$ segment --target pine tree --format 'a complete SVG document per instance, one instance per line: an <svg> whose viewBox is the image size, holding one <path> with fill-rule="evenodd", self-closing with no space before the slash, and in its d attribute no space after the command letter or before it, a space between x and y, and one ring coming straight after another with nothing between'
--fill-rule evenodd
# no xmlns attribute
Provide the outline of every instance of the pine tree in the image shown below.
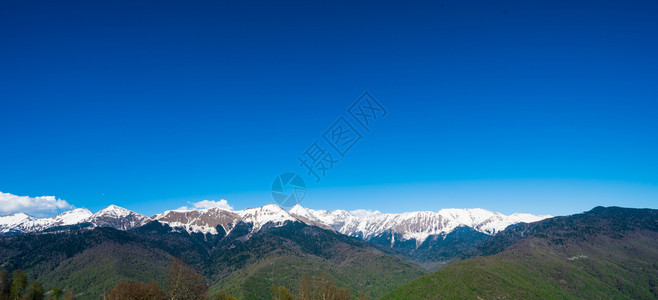
<svg viewBox="0 0 658 300"><path fill-rule="evenodd" d="M12 280L13 282L11 286L10 295L10 299L13 300L18 300L21 298L22 294L25 289L27 285L27 277L25 273L21 270L15 270L12 274Z"/></svg>

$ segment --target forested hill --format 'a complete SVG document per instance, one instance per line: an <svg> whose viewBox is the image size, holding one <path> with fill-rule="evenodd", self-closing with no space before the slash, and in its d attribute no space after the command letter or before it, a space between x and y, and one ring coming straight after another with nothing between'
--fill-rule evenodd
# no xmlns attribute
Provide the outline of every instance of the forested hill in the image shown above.
<svg viewBox="0 0 658 300"><path fill-rule="evenodd" d="M467 255L473 258L458 262L436 272L417 279L387 294L383 299L492 298L520 299L543 298L578 299L583 298L656 299L658 295L658 210L611 207L596 207L590 211L570 216L553 218L529 224L523 224L510 228L479 246Z"/></svg>

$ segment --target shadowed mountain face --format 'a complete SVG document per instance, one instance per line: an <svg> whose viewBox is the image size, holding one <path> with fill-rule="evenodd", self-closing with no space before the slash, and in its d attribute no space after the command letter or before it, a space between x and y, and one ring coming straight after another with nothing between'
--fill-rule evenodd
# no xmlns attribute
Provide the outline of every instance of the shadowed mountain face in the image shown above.
<svg viewBox="0 0 658 300"><path fill-rule="evenodd" d="M386 295L384 299L398 299L475 298L480 297L485 299L496 298L522 299L529 298L616 298L655 299L658 295L658 210L598 207L588 212L565 217L558 217L538 222L511 227L481 244L463 256L471 258L456 263L429 275L424 276Z"/></svg>
<svg viewBox="0 0 658 300"><path fill-rule="evenodd" d="M333 278L339 285L350 288L353 293L365 292L373 296L378 296L425 273L420 267L406 262L361 240L299 222L288 222L280 226L272 223L264 223L260 231L254 231L252 223L241 222L232 227L228 234L218 225L216 234L208 234L181 232L174 230L168 225L154 221L126 232L112 228L86 228L74 227L51 233L32 233L0 238L0 256L3 269L23 269L32 278L38 279L48 288L56 287L68 288L80 293L79 299L96 299L108 292L119 280L155 281L163 285L166 266L172 257L179 257L206 276L213 289L221 287L244 299L270 298L271 284L283 285L293 290L299 278L306 274L315 275L320 271Z"/></svg>
<svg viewBox="0 0 658 300"><path fill-rule="evenodd" d="M477 231L469 227L461 226L446 234L429 235L420 246L416 246L416 239L407 240L401 239L401 234L388 231L377 236L370 238L367 242L385 247L390 247L413 258L415 262L429 270L436 270L458 260L461 255L479 245L483 242L491 238L491 236Z"/></svg>
<svg viewBox="0 0 658 300"><path fill-rule="evenodd" d="M91 216L86 222L90 223L98 227L110 227L122 230L127 230L141 226L151 221L148 217L114 205L108 207Z"/></svg>
<svg viewBox="0 0 658 300"><path fill-rule="evenodd" d="M513 224L533 222L552 217L548 215L542 216L516 213L511 215L507 215L483 209L443 209L436 212L427 211L409 212L398 214L384 214L377 211L368 213L350 212L342 210L327 211L323 210L314 210L297 205L289 210L295 216L302 216L306 218L333 228L339 232L351 236L357 236L367 240L377 237L387 232L397 234L398 238L392 241L393 245L399 241L406 241L413 240L418 248L429 237L433 235L443 235L448 234L459 227L468 227L483 234L493 235Z"/></svg>
<svg viewBox="0 0 658 300"><path fill-rule="evenodd" d="M217 240L232 232L240 222L252 224L249 234L255 234L263 228L282 226L290 222L300 222L364 240L381 247L392 249L412 258L415 262L429 270L435 270L457 260L458 256L478 245L485 240L509 226L522 222L530 222L550 217L525 214L506 215L482 209L444 209L437 212L422 211L397 214L384 214L377 212L356 211L350 212L342 210L328 211L305 208L298 205L287 211L274 204L269 204L264 206L236 211L224 208L213 208L194 210L170 210L150 217L113 205L93 214L85 209L72 210L51 218L36 218L23 214L0 217L0 234L11 235L34 232L56 232L71 227L86 227L90 228L109 227L121 230L130 230L155 221L168 225L175 231L186 232L191 235L203 234L207 240Z"/></svg>
<svg viewBox="0 0 658 300"><path fill-rule="evenodd" d="M471 249L487 239L508 227L516 224L541 220L552 217L526 214L517 214L507 215L482 209L443 209L436 212L424 211L395 214L384 214L376 211L372 212L336 210L330 211L309 209L297 205L289 210L293 216L316 223L335 230L343 234L363 239L373 244L394 249L412 258L417 263L430 270L435 270L459 259L459 255Z"/></svg>
<svg viewBox="0 0 658 300"><path fill-rule="evenodd" d="M213 265L216 269L214 273L217 281L213 288L221 288L241 299L261 299L270 298L269 290L272 285L283 285L293 290L297 288L298 279L307 274L315 275L321 272L333 278L339 286L348 287L355 295L362 291L373 297L379 297L389 290L413 279L425 273L420 267L393 257L387 252L374 247L364 241L298 222L295 222L285 226L273 228L253 234L247 241L240 243L232 243L226 251L216 253Z"/></svg>

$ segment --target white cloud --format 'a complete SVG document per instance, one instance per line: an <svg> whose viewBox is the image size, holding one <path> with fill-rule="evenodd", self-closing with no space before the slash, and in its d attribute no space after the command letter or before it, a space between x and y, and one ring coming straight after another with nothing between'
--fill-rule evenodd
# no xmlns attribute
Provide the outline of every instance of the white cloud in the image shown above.
<svg viewBox="0 0 658 300"><path fill-rule="evenodd" d="M228 204L227 200L222 199L218 201L208 200L204 200L196 202L187 202L193 206L193 208L188 208L190 207L184 206L177 209L179 210L193 210L200 209L215 208L219 208L227 210L233 210L233 207Z"/></svg>
<svg viewBox="0 0 658 300"><path fill-rule="evenodd" d="M57 199L53 196L43 196L37 197L21 196L0 192L0 215L7 215L20 212L26 213L38 217L48 216L56 213L60 210L71 209L74 207L64 200Z"/></svg>
<svg viewBox="0 0 658 300"><path fill-rule="evenodd" d="M356 217L360 217L361 218L375 216L380 214L382 213L376 210L375 211L371 210L357 209L359 210L354 210L349 212Z"/></svg>

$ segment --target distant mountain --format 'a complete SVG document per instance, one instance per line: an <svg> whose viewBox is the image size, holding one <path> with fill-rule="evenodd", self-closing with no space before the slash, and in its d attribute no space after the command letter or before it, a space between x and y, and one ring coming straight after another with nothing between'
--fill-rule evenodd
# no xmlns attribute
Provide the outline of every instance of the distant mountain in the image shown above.
<svg viewBox="0 0 658 300"><path fill-rule="evenodd" d="M290 215L288 212L277 205L269 204L262 207L255 208L251 208L239 211L226 210L221 208L213 208L198 210L177 210L169 211L153 216L152 219L169 225L175 228L183 229L188 232L193 233L216 234L220 232L227 234L240 222L251 223L253 232L258 231L267 224L270 226L280 226L289 221L301 221ZM222 229L218 231L218 225Z"/></svg>
<svg viewBox="0 0 658 300"><path fill-rule="evenodd" d="M463 255L467 259L457 262L434 273L417 279L387 294L383 299L476 299L517 299L540 298L567 299L658 299L658 210L611 207L598 207L587 212L570 216L553 218L534 223L512 226Z"/></svg>
<svg viewBox="0 0 658 300"><path fill-rule="evenodd" d="M455 256L473 248L491 236L511 225L545 219L551 216L538 216L527 214L514 214L509 216L481 209L446 209L435 212L414 212L399 214L392 214L353 212L342 210L328 211L305 208L298 205L286 211L276 205L270 204L263 207L234 211L217 208L198 210L179 210L169 211L153 216L152 219L168 224L173 227L192 233L217 234L228 234L240 222L253 224L252 233L257 231L266 224L276 227L288 221L298 221L311 225L332 230L347 235L360 238L380 246L390 247L410 256L431 270L438 268L454 260Z"/></svg>
<svg viewBox="0 0 658 300"><path fill-rule="evenodd" d="M547 215L536 215L516 213L508 216L503 214L482 209L443 209L436 212L425 211L396 214L385 214L377 212L350 212L343 210L328 211L324 210L314 210L297 205L289 210L292 215L301 219L311 220L311 224L322 224L343 234L361 238L374 244L390 247L410 256L431 270L437 269L455 260L456 256L478 245L493 235L512 225L537 221L552 217Z"/></svg>
<svg viewBox="0 0 658 300"><path fill-rule="evenodd" d="M404 261L361 240L296 221L286 221L276 226L270 219L279 220L277 209L270 207L263 209L243 211L243 217L255 223L240 221L232 226L228 234L223 234L223 226L217 234L207 235L178 230L158 221L151 221L143 226L124 231L102 226L91 230L86 228L72 227L46 234L34 233L0 237L0 256L3 269L23 269L32 278L36 278L48 288L57 287L70 289L79 294L78 299L98 299L109 291L120 280L156 281L161 284L165 283L166 265L172 257L179 257L206 276L214 291L221 288L242 299L260 299L273 298L270 294L272 285L283 285L294 291L298 281L304 275L316 276L321 273L334 279L339 286L348 287L355 295L361 292L377 297L392 289L425 273L420 267ZM254 224L265 222L258 231L254 231Z"/></svg>
<svg viewBox="0 0 658 300"><path fill-rule="evenodd" d="M542 216L516 213L508 216L499 213L481 209L443 209L436 212L424 211L395 214L385 214L377 212L365 215L360 215L341 210L328 211L324 210L314 210L297 205L290 209L290 213L328 226L346 235L359 237L368 240L389 232L395 235L399 235L400 241L414 240L417 248L429 237L435 235L445 235L457 228L465 226L488 235L493 235L514 224L534 222L552 217L548 215ZM397 241L391 240L392 244Z"/></svg>
<svg viewBox="0 0 658 300"><path fill-rule="evenodd" d="M363 239L375 245L392 248L412 258L418 263L431 270L435 270L457 259L457 256L473 248L510 225L540 220L550 217L525 214L506 215L482 209L444 209L437 212L413 212L398 214L384 214L377 212L335 210L331 211L309 209L298 205L287 211L274 204L269 204L262 207L252 208L236 211L217 208L194 210L171 210L155 215L150 218L118 206L112 205L94 214L85 209L78 209L63 213L55 217L38 219L22 214L0 217L0 233L6 235L45 231L55 231L68 226L101 227L109 227L121 230L128 230L142 226L153 221L167 224L177 231L183 231L193 234L218 235L222 237L229 234L240 223L251 224L250 234L253 234L266 227L278 227L290 222L298 221L310 225L335 231L342 234Z"/></svg>
<svg viewBox="0 0 658 300"><path fill-rule="evenodd" d="M148 217L115 205L111 205L106 208L94 214L82 222L90 223L96 227L109 227L121 230L127 230L141 226L151 221Z"/></svg>
<svg viewBox="0 0 658 300"><path fill-rule="evenodd" d="M533 222L552 217L547 215L515 214L507 216L499 213L481 209L443 209L437 212L420 211L397 214L383 214L378 212L367 214L360 214L343 210L328 211L305 208L298 205L287 211L274 204L269 204L264 206L237 211L215 208L195 210L169 210L150 218L140 214L112 204L93 215L88 209L76 209L62 213L52 218L35 218L23 213L19 213L8 216L0 216L0 234L10 234L42 231L51 227L88 223L96 227L110 227L122 230L138 227L155 220L191 233L218 234L217 225L227 234L240 221L253 224L253 230L257 231L266 224L271 223L278 226L287 221L299 221L312 225L333 230L346 235L357 237L367 240L378 237L388 232L392 238L398 237L401 242L413 240L419 248L427 238L434 235L445 235L457 228L465 226L488 235L493 235L513 224ZM391 241L392 245L396 243L395 239Z"/></svg>
<svg viewBox="0 0 658 300"><path fill-rule="evenodd" d="M8 235L32 232L43 231L55 227L62 226L73 225L85 222L93 215L88 209L75 209L73 210L64 212L54 217L48 218L35 218L23 213L19 213L8 216L0 216L0 234Z"/></svg>
<svg viewBox="0 0 658 300"><path fill-rule="evenodd" d="M8 216L0 217L0 234L7 235L45 231L73 225L83 225L95 227L110 227L122 230L127 230L141 226L151 221L148 217L115 205L111 205L94 214L86 209L76 209L64 212L54 217L48 218L35 218L23 213L19 213Z"/></svg>

